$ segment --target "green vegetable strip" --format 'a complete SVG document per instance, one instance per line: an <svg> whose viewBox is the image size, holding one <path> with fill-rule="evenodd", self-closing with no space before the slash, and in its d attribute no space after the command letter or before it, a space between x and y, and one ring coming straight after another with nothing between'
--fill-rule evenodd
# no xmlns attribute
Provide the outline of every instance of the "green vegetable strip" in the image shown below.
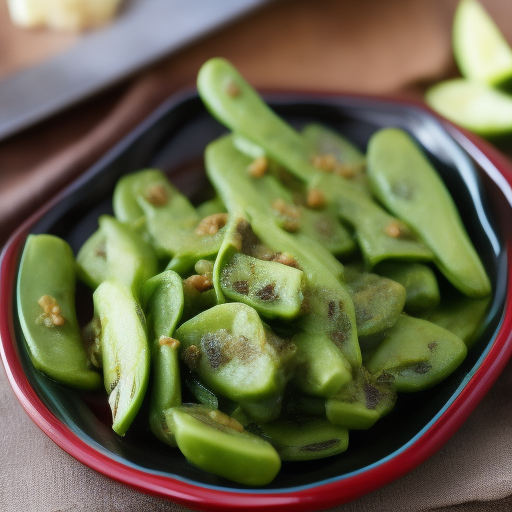
<svg viewBox="0 0 512 512"><path fill-rule="evenodd" d="M491 284L481 261L465 229L454 202L437 172L407 133L398 129L383 129L373 135L369 143L368 156L368 166L371 183L378 197L389 209L406 222L414 229L435 254L435 263L448 280L463 293L474 298L486 297L491 291Z"/></svg>
<svg viewBox="0 0 512 512"><path fill-rule="evenodd" d="M197 88L203 101L214 117L231 129L264 149L266 154L284 166L312 188L319 175L327 174L313 166L313 159L316 155L313 147L308 140L297 132L269 108L255 90L250 86L230 63L223 59L215 58L205 63L198 74ZM386 213L355 185L339 176L330 175L333 181L328 187L320 185L322 193L328 193L328 202L335 202L338 214L353 224L356 229L359 243L370 266L385 258L431 259L431 252L420 244L411 236L407 240L391 235L384 235L391 239L392 244L383 244L383 254L379 253L380 245L373 244L373 237L379 232L369 229L360 229L361 224L350 212L353 205L364 199L365 203L364 212L368 219L364 227L375 225L380 230L385 219L389 225L393 223L393 217ZM349 201L347 209L342 207L345 201ZM367 253L369 246L374 250Z"/></svg>
<svg viewBox="0 0 512 512"><path fill-rule="evenodd" d="M353 367L359 367L361 363L361 355L358 343L354 309L347 290L340 280L343 270L342 265L326 250L320 245L309 239L306 245L303 240L280 229L272 220L272 213L266 204L260 201L245 170L251 160L237 151L230 136L226 136L210 144L206 149L205 160L209 178L221 195L224 203L229 211L233 213L243 211L250 221L252 228L261 241L274 250L288 253L294 257L305 274L308 290L311 297L311 311L300 322L303 329L311 332L324 331L338 347Z"/></svg>

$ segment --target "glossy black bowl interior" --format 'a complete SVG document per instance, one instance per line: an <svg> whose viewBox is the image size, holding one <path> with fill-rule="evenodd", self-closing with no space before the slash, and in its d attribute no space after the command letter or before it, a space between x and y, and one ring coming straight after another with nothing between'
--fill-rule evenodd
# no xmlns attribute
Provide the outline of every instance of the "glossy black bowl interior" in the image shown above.
<svg viewBox="0 0 512 512"><path fill-rule="evenodd" d="M364 150L369 137L379 128L389 126L403 127L417 139L442 175L458 205L465 223L490 275L495 292L493 302L478 340L462 365L450 378L431 390L412 395L400 395L394 411L366 432L351 432L349 450L344 454L315 462L285 463L277 479L264 490L289 491L364 470L402 450L421 435L443 412L460 391L477 368L493 341L503 312L505 294L506 254L492 208L485 196L485 175L480 174L472 161L436 120L425 111L410 105L392 101L355 97L291 96L269 97L271 106L294 125L300 128L305 122L318 121L337 129ZM197 202L207 196L209 188L204 173L202 156L206 144L226 131L208 114L195 93L170 100L72 186L55 206L38 221L31 231L53 233L68 240L75 252L97 227L97 217L103 213L112 213L111 197L116 180L125 173L149 167L163 168L176 185ZM91 447L115 460L148 472L160 472L196 483L228 490L242 487L201 471L188 464L178 451L161 444L147 429L145 404L134 425L123 439L110 429L110 413L104 393L78 393L61 386L38 373L30 363L17 324L17 340L24 370L32 386L50 411ZM90 294L82 287L78 288L79 315L85 323L92 313Z"/></svg>

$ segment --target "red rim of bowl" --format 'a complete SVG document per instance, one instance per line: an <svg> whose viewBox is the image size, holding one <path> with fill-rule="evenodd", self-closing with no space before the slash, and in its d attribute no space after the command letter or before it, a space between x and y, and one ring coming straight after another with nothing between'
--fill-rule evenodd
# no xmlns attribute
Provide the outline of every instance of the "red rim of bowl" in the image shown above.
<svg viewBox="0 0 512 512"><path fill-rule="evenodd" d="M403 449L368 468L331 481L287 492L250 490L231 492L191 483L167 476L142 471L114 460L97 451L82 440L48 410L31 386L24 373L17 353L13 317L13 303L18 260L26 237L35 223L65 194L65 190L35 213L11 236L3 251L0 264L0 351L8 379L16 396L34 423L65 451L87 466L113 479L146 493L169 499L191 508L214 511L252 509L308 511L328 508L351 501L380 488L404 475L425 461L442 447L459 428L496 381L512 354L512 308L508 307L512 290L512 227L503 222L503 215L512 213L512 164L492 146L475 135L448 122L418 101L393 98L372 97L378 100L412 106L420 109L441 121L447 131L475 160L504 194L508 203L500 214L501 228L506 234L505 250L508 256L507 294L503 318L494 342L477 369L447 408ZM360 95L320 93L319 96L366 98Z"/></svg>

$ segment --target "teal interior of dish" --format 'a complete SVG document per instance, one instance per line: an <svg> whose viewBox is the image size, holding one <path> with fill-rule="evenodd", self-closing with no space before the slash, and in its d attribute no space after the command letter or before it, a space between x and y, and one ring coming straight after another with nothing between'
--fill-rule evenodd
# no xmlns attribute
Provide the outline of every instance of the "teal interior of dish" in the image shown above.
<svg viewBox="0 0 512 512"><path fill-rule="evenodd" d="M399 126L410 132L422 145L440 172L458 204L464 221L493 282L494 298L477 341L458 370L442 383L428 391L412 395L400 394L395 409L368 431L351 431L349 448L345 454L313 462L285 463L279 475L264 491L288 491L346 477L389 459L419 439L432 423L443 414L477 369L494 341L502 317L506 294L507 255L494 208L496 201L503 200L497 187L476 170L471 159L455 142L437 121L421 110L405 105L376 100L282 97L270 102L274 108L296 126L318 120L338 130L364 149L370 135L382 126ZM202 160L204 146L226 130L206 113L196 95L172 101L165 105L71 187L63 198L33 228L33 233L48 232L65 238L76 251L97 226L96 221L100 213L111 213L111 197L115 181L125 173L148 167L163 168L179 188L193 198L201 197L207 189ZM20 328L15 318L19 356L30 383L47 408L79 438L106 456L143 471L160 473L201 485L243 492L244 487L203 472L187 463L178 450L163 445L150 433L146 422L147 404L143 406L136 421L124 438L119 437L110 429L110 413L105 393L79 393L53 382L34 369L27 354ZM86 322L92 313L89 293L78 286L79 317Z"/></svg>

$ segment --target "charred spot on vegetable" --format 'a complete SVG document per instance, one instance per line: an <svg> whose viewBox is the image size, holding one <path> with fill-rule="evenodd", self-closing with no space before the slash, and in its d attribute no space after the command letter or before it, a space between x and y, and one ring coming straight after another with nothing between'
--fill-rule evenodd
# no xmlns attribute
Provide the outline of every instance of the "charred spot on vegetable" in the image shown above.
<svg viewBox="0 0 512 512"><path fill-rule="evenodd" d="M216 369L229 361L225 354L223 350L223 344L218 333L209 333L201 338L201 347L202 351L206 354L209 363L212 368Z"/></svg>
<svg viewBox="0 0 512 512"><path fill-rule="evenodd" d="M229 96L234 98L240 95L241 91L239 87L235 81L231 78L230 78L226 81L224 89L225 91L228 95Z"/></svg>
<svg viewBox="0 0 512 512"><path fill-rule="evenodd" d="M107 249L106 240L103 240L95 246L94 253L97 257L107 260Z"/></svg>
<svg viewBox="0 0 512 512"><path fill-rule="evenodd" d="M307 314L311 312L312 308L311 304L311 300L309 296L305 295L301 304L300 309L300 313L303 314Z"/></svg>
<svg viewBox="0 0 512 512"><path fill-rule="evenodd" d="M422 375L427 373L432 369L432 365L430 363L426 362L420 362L412 367L412 370L416 373Z"/></svg>
<svg viewBox="0 0 512 512"><path fill-rule="evenodd" d="M373 316L372 312L363 306L359 303L354 303L355 314L356 318L356 325L360 326L361 325L370 320L374 317Z"/></svg>
<svg viewBox="0 0 512 512"><path fill-rule="evenodd" d="M140 322L144 325L145 323L146 322L144 313L141 307L137 302L135 305L135 311Z"/></svg>
<svg viewBox="0 0 512 512"><path fill-rule="evenodd" d="M286 340L277 335L270 330L266 330L266 340L274 349L279 356L288 355L293 355L297 349L296 345L292 341Z"/></svg>
<svg viewBox="0 0 512 512"><path fill-rule="evenodd" d="M261 300L268 302L274 301L279 298L279 294L275 289L277 284L273 283L269 283L255 293L256 297L257 297Z"/></svg>
<svg viewBox="0 0 512 512"><path fill-rule="evenodd" d="M259 239L254 232L249 222L245 219L240 219L237 224L236 229L236 233L239 237L241 241L240 251L244 254L249 255L256 255L254 254L262 244Z"/></svg>
<svg viewBox="0 0 512 512"><path fill-rule="evenodd" d="M436 342L432 342L428 344L428 347L430 351L434 351L435 349L438 345L438 343Z"/></svg>
<svg viewBox="0 0 512 512"><path fill-rule="evenodd" d="M235 292L239 293L243 295L248 295L249 291L249 286L247 281L245 280L240 280L233 283L232 286L235 291Z"/></svg>
<svg viewBox="0 0 512 512"><path fill-rule="evenodd" d="M199 348L195 345L191 345L185 349L182 353L181 358L188 368L193 371L198 368L201 357L201 352Z"/></svg>
<svg viewBox="0 0 512 512"><path fill-rule="evenodd" d="M330 337L333 342L339 347L343 345L347 338L347 336L345 332L339 331L334 331L330 333Z"/></svg>
<svg viewBox="0 0 512 512"><path fill-rule="evenodd" d="M118 372L117 371L116 379L110 383L110 384L107 391L108 391L108 394L111 394L117 386L118 385L120 380L120 376Z"/></svg>
<svg viewBox="0 0 512 512"><path fill-rule="evenodd" d="M392 374L388 372L383 372L377 377L376 381L379 383L391 383L395 380L395 376Z"/></svg>
<svg viewBox="0 0 512 512"><path fill-rule="evenodd" d="M314 443L300 447L300 451L309 452L320 452L334 447L338 445L340 441L339 439L332 439L321 442Z"/></svg>
<svg viewBox="0 0 512 512"><path fill-rule="evenodd" d="M112 407L112 416L115 421L115 417L116 417L120 399L120 392L118 391L116 391L114 403Z"/></svg>
<svg viewBox="0 0 512 512"><path fill-rule="evenodd" d="M132 386L130 394L130 400L134 400L133 399L137 390L136 381L134 380L133 379Z"/></svg>
<svg viewBox="0 0 512 512"><path fill-rule="evenodd" d="M169 200L169 194L167 188L161 183L153 183L145 188L143 194L144 199L154 206L163 206L167 204Z"/></svg>
<svg viewBox="0 0 512 512"><path fill-rule="evenodd" d="M331 300L328 303L327 313L327 317L332 320L335 316L337 312L337 305L335 301Z"/></svg>
<svg viewBox="0 0 512 512"><path fill-rule="evenodd" d="M364 393L365 397L366 408L371 410L375 409L383 397L383 393L379 389L367 382L365 382L363 388Z"/></svg>
<svg viewBox="0 0 512 512"><path fill-rule="evenodd" d="M225 331L227 335L224 342L223 353L227 360L237 359L238 361L249 362L255 359L259 353L258 349L254 346L250 339L243 335L241 335L237 338L231 336Z"/></svg>

